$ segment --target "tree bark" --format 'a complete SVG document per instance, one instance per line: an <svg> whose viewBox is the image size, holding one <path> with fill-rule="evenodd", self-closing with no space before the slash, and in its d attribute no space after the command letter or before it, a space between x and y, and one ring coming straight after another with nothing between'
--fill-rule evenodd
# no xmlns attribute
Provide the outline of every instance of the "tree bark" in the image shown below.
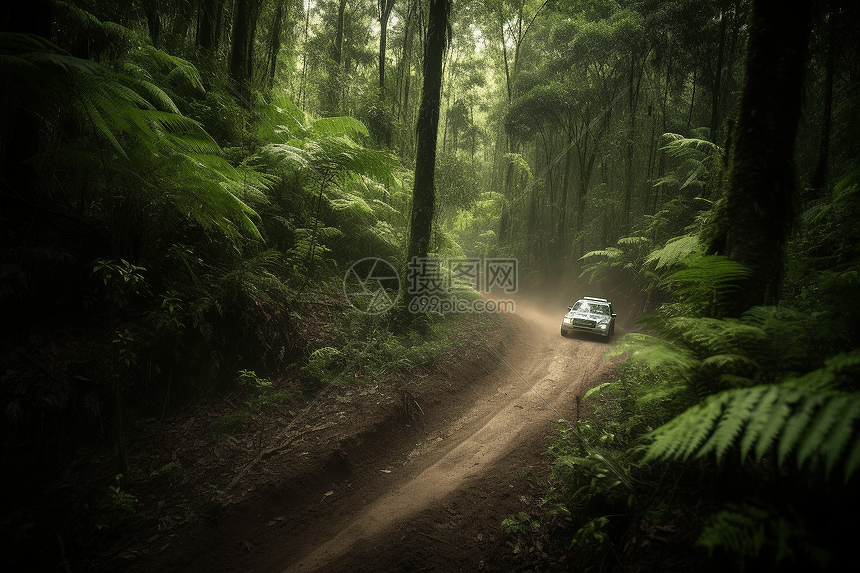
<svg viewBox="0 0 860 573"><path fill-rule="evenodd" d="M824 103L822 133L819 145L819 154L815 169L810 181L810 187L812 191L812 198L821 198L824 194L826 183L829 157L832 115L833 92L835 71L835 29L834 14L831 6L827 16L825 47L826 53L826 62Z"/></svg>
<svg viewBox="0 0 860 573"><path fill-rule="evenodd" d="M811 0L797 1L789 11L781 0L755 0L752 5L744 84L739 105L738 121L733 138L727 194L728 227L726 236L728 257L750 268L751 275L727 304L727 315L736 316L753 306L776 302L783 269L783 248L793 217L793 201L795 193L794 146L801 111L804 67L810 24Z"/></svg>
<svg viewBox="0 0 860 573"><path fill-rule="evenodd" d="M721 10L720 32L714 84L712 99L712 109L710 125L710 138L713 143L718 143L720 94L720 90L725 47L726 29L726 22L728 17L725 10Z"/></svg>
<svg viewBox="0 0 860 573"><path fill-rule="evenodd" d="M417 148L407 263L415 258L426 258L429 250L435 204L435 167L442 80L443 61L448 42L449 19L451 4L450 0L429 0L428 26L424 54L424 79L421 102L416 123ZM411 298L410 293L407 292L407 309Z"/></svg>
<svg viewBox="0 0 860 573"><path fill-rule="evenodd" d="M202 0L200 7L200 21L197 38L197 45L207 51L211 51L215 46L215 34L217 23L217 15L221 8L222 0Z"/></svg>
<svg viewBox="0 0 860 573"><path fill-rule="evenodd" d="M282 26L284 15L284 0L278 0L275 11L274 20L272 26L269 44L269 51L267 61L267 66L269 85L269 89L273 89L277 68L277 61L281 46L281 38Z"/></svg>
<svg viewBox="0 0 860 573"><path fill-rule="evenodd" d="M229 70L231 78L238 84L244 84L249 74L246 69L247 57L247 50L249 38L250 25L249 18L249 4L254 0L236 0L234 18L230 64Z"/></svg>
<svg viewBox="0 0 860 573"><path fill-rule="evenodd" d="M384 102L385 96L385 61L386 53L387 31L388 23L390 15L394 7L395 0L378 0L380 23L379 69L379 80L380 100Z"/></svg>
<svg viewBox="0 0 860 573"><path fill-rule="evenodd" d="M230 76L237 85L243 96L249 97L253 74L253 46L260 6L260 0L236 0L235 6L232 42L229 68Z"/></svg>
<svg viewBox="0 0 860 573"><path fill-rule="evenodd" d="M333 59L339 68L342 62L344 27L346 0L340 0L338 8L338 15L336 25L335 44L334 46Z"/></svg>
<svg viewBox="0 0 860 573"><path fill-rule="evenodd" d="M153 46L157 47L158 43L158 38L160 34L160 29L161 23L158 11L158 0L140 0L147 20L148 30Z"/></svg>

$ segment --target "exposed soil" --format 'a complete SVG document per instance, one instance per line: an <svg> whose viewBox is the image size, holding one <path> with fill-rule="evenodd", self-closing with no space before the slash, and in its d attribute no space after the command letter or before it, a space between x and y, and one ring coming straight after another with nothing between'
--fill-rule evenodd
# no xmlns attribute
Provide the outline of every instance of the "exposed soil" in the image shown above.
<svg viewBox="0 0 860 573"><path fill-rule="evenodd" d="M567 569L562 552L550 550L550 537L506 535L500 529L502 520L523 510L538 515L550 472L545 453L556 420L580 416L578 396L613 376L614 365L602 359L609 346L602 339L560 337L558 305L546 307L518 300L516 314L463 321L473 343L450 351L430 367L401 378L369 380L350 388L330 388L312 403L254 415L240 434L213 439L207 427L216 417L236 410L238 396L206 409L196 405L167 418L138 427L129 439L137 446L130 459L135 472L127 488L137 499L138 512L107 532L96 532L82 540L57 525L56 539L46 551L57 555L58 570L305 572L310 571L492 571ZM73 486L76 475L72 472L53 485L54 489ZM109 451L88 461L90 466L109 465ZM14 530L24 518L14 516L3 525ZM111 479L87 485L102 492ZM163 471L171 462L180 470ZM26 543L29 534L17 532Z"/></svg>

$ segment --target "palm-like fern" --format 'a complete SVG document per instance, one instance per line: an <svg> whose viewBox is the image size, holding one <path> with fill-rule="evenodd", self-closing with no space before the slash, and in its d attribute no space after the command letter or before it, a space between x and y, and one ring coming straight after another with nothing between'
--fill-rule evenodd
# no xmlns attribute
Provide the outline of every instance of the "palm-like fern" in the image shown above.
<svg viewBox="0 0 860 573"><path fill-rule="evenodd" d="M765 455L775 451L777 464L782 465L792 458L796 467L823 466L828 477L836 465L842 464L844 481L848 481L860 466L860 435L854 427L860 416L860 394L842 392L833 388L844 378L855 376L860 368L860 351L831 358L826 366L798 378L791 378L777 385L763 385L726 391L710 397L651 433L652 443L646 456L650 459L686 459L714 454L720 463L730 449L737 449L742 460L761 461Z"/></svg>
<svg viewBox="0 0 860 573"><path fill-rule="evenodd" d="M259 233L253 221L256 213L242 200L255 185L247 186L248 180L218 156L220 149L199 123L178 113L176 106L164 91L148 79L139 67L132 66L125 70L145 77L117 73L98 63L73 57L45 39L29 35L0 33L0 69L9 80L11 103L25 108L45 119L54 117L57 106L63 107L86 128L108 144L118 160L108 160L109 150L78 149L71 153L90 153L96 157L85 163L101 167L104 187L113 187L126 178L129 189L146 190L149 196L143 200L143 206L168 199L182 214L188 214L206 227L216 227L228 232L241 231L259 238ZM187 62L164 54L162 60L174 66L177 73L199 87L199 78ZM258 185L264 182L257 176L254 182Z"/></svg>
<svg viewBox="0 0 860 573"><path fill-rule="evenodd" d="M718 160L720 156L720 148L713 143L706 140L694 138L686 138L678 134L666 133L663 136L667 143L662 149L670 156L683 160L683 168L672 172L654 182L654 187L667 185L677 187L679 191L691 186L702 186L707 177L715 172L719 173L721 165Z"/></svg>
<svg viewBox="0 0 860 573"><path fill-rule="evenodd" d="M693 235L683 235L669 240L663 247L653 250L645 259L646 264L654 263L654 268L657 270L674 267L701 251L701 246L697 237Z"/></svg>
<svg viewBox="0 0 860 573"><path fill-rule="evenodd" d="M706 547L712 556L716 548L721 548L737 556L742 564L745 559L753 559L759 557L767 546L771 546L774 564L779 565L784 562L805 556L821 570L826 570L830 560L829 553L813 543L800 516L791 511L784 515L771 505L755 500L739 504L729 503L721 510L709 518L695 545Z"/></svg>

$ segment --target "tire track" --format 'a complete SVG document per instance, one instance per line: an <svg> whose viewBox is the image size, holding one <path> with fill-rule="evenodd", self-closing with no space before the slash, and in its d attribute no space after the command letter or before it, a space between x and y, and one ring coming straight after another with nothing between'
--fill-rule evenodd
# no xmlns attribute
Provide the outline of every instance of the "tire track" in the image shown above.
<svg viewBox="0 0 860 573"><path fill-rule="evenodd" d="M500 382L495 393L478 401L449 423L450 433L445 432L448 450L424 452L426 467L416 475L388 484L387 490L364 508L352 508L357 512L336 532L325 540L312 531L291 543L292 562L285 569L281 566L271 570L292 573L337 569L338 558L345 557L356 544L380 543L391 536L401 524L431 505L445 499L517 446L526 433L541 432L573 407L577 397L582 396L600 370L599 360L608 348L603 342L561 338L558 333L559 318L545 314L540 308L518 303L517 314L526 321L519 339L511 342L508 355L503 355L495 348L490 349L507 367L496 372Z"/></svg>

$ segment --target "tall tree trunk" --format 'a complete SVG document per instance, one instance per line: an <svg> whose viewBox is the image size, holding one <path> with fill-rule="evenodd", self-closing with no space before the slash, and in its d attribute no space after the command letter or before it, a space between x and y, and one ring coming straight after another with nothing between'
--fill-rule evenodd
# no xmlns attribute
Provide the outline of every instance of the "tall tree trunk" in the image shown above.
<svg viewBox="0 0 860 573"><path fill-rule="evenodd" d="M508 58L506 40L505 42L504 19L500 6L499 25L499 30L501 37L501 45L502 49L505 73L507 93L508 103L512 102L512 89Z"/></svg>
<svg viewBox="0 0 860 573"><path fill-rule="evenodd" d="M275 11L270 37L268 54L267 55L267 63L268 81L269 89L273 89L277 68L277 60L281 46L281 34L284 15L284 0L278 0Z"/></svg>
<svg viewBox="0 0 860 573"><path fill-rule="evenodd" d="M248 6L249 8L248 36L246 52L246 60L245 64L246 68L247 80L249 86L253 84L254 72L254 57L255 53L254 49L255 43L255 39L263 0L249 0Z"/></svg>
<svg viewBox="0 0 860 573"><path fill-rule="evenodd" d="M223 0L202 0L200 6L199 25L197 39L197 45L207 51L211 51L216 45L216 38L215 34L217 25L218 15L222 7Z"/></svg>
<svg viewBox="0 0 860 573"><path fill-rule="evenodd" d="M720 91L724 54L725 50L726 28L726 24L728 17L725 10L721 10L720 32L716 68L712 98L712 109L710 125L710 138L713 143L718 143L719 118L720 96Z"/></svg>
<svg viewBox="0 0 860 573"><path fill-rule="evenodd" d="M406 25L404 31L405 41L403 63L404 68L403 93L401 104L401 112L400 119L405 122L410 116L409 104L411 85L412 53L417 16L417 0L412 0L407 15Z"/></svg>
<svg viewBox="0 0 860 573"><path fill-rule="evenodd" d="M568 225L568 218L567 214L569 189L570 183L570 173L573 167L572 163L573 145L573 133L572 128L567 131L567 148L565 154L564 169L559 207L559 218L557 225L556 239L557 243L555 251L555 255L558 263L562 262L567 249L567 243L566 232ZM568 124L572 126L573 118L568 117Z"/></svg>
<svg viewBox="0 0 860 573"><path fill-rule="evenodd" d="M727 314L736 316L753 306L776 302L783 268L783 248L793 216L793 200L795 192L794 147L801 109L804 65L810 26L811 0L798 0L789 11L780 0L754 0L750 22L744 86L740 97L738 120L732 142L727 198L728 227L726 236L728 257L749 267L751 275L735 294L725 310Z"/></svg>
<svg viewBox="0 0 860 573"><path fill-rule="evenodd" d="M235 0L231 54L229 66L229 73L234 82L239 85L239 89L244 92L246 82L250 76L247 66L247 62L250 27L250 4L255 0Z"/></svg>
<svg viewBox="0 0 860 573"><path fill-rule="evenodd" d="M158 8L158 0L141 0L142 7L146 16L149 35L152 42L153 46L157 47L161 24Z"/></svg>
<svg viewBox="0 0 860 573"><path fill-rule="evenodd" d="M305 12L305 16L306 16L303 35L304 37L305 47L302 51L302 70L300 82L299 97L299 104L303 112L306 108L306 90L307 68L307 51L306 47L309 36L309 24L311 9L311 4L309 0Z"/></svg>
<svg viewBox="0 0 860 573"><path fill-rule="evenodd" d="M343 40L344 34L344 25L346 0L339 0L338 15L336 25L335 43L334 47L333 58L339 69L342 63Z"/></svg>
<svg viewBox="0 0 860 573"><path fill-rule="evenodd" d="M388 23L390 15L393 9L395 0L378 0L379 15L380 21L380 34L379 57L379 80L380 100L385 101L385 61L386 53L387 31Z"/></svg>
<svg viewBox="0 0 860 573"><path fill-rule="evenodd" d="M825 74L823 122L817 163L810 181L810 187L814 198L820 198L824 193L827 177L830 143L834 79L835 71L835 59L834 55L836 48L834 44L835 36L834 32L835 26L832 2L828 11L828 20L826 26L825 48L826 52L826 70Z"/></svg>
<svg viewBox="0 0 860 573"><path fill-rule="evenodd" d="M449 20L451 0L429 0L428 27L424 53L424 82L416 126L417 146L416 161L407 262L427 257L430 243L435 204L435 165L444 54L448 44ZM414 294L407 292L407 309Z"/></svg>
<svg viewBox="0 0 860 573"><path fill-rule="evenodd" d="M688 131L690 130L694 108L696 94L697 82L697 69L694 69L693 77L692 82L692 92L686 127Z"/></svg>

